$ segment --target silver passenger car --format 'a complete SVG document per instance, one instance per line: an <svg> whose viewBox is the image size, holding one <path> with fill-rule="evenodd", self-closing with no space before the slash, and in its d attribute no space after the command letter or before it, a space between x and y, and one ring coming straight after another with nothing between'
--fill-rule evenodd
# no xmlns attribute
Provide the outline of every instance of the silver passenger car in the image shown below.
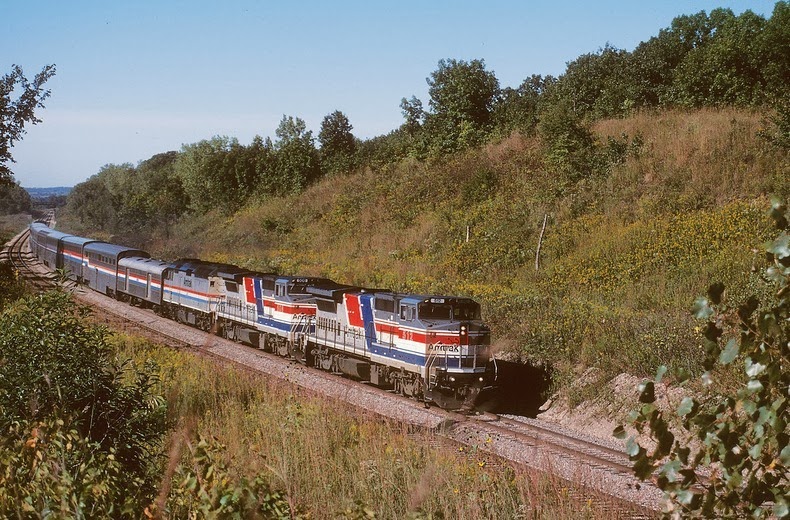
<svg viewBox="0 0 790 520"><path fill-rule="evenodd" d="M118 260L133 256L146 258L151 256L146 252L141 250L104 242L91 242L84 245L83 252L83 266L82 277L90 288L110 296L115 296L118 273Z"/></svg>
<svg viewBox="0 0 790 520"><path fill-rule="evenodd" d="M130 302L136 305L158 308L162 302L162 283L164 270L173 264L152 258L136 256L130 256L118 259L118 272L116 290L119 299Z"/></svg>

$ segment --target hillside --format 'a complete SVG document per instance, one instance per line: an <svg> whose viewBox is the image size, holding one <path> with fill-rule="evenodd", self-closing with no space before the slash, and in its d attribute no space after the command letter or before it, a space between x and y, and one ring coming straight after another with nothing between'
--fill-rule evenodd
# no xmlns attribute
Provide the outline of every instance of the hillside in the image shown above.
<svg viewBox="0 0 790 520"><path fill-rule="evenodd" d="M650 375L660 363L698 370L701 354L688 307L713 281L724 281L736 297L750 285L751 248L768 238L771 229L765 212L769 193L787 198L790 192L787 154L760 137L766 116L756 112L728 109L645 113L623 119L601 120L593 128L604 166L579 178L560 171L547 160L540 139L514 136L446 161L423 162L408 159L378 171L369 170L326 178L299 195L256 200L231 216L215 212L180 221L170 234L149 244L152 254L162 257L195 256L267 271L328 276L338 281L406 291L469 295L480 300L502 356L550 367L559 386L589 366L598 366L605 378L621 372ZM540 258L540 270L535 271L535 253L545 214L548 222Z"/></svg>

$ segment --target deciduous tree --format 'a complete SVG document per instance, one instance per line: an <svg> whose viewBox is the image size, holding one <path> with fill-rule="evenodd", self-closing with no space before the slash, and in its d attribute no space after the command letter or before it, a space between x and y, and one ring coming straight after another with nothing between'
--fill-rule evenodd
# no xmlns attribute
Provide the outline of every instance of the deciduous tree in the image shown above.
<svg viewBox="0 0 790 520"><path fill-rule="evenodd" d="M353 166L354 155L356 150L356 140L351 132L352 128L347 116L340 111L336 111L324 117L318 137L321 148L320 152L323 167L329 173L348 172Z"/></svg>
<svg viewBox="0 0 790 520"><path fill-rule="evenodd" d="M36 124L42 121L35 116L36 109L44 108L43 101L50 96L50 91L42 87L55 73L55 65L47 65L34 78L32 82L26 78L20 66L14 65L11 72L0 78L0 181L10 180L13 174L8 164L14 162L11 152L14 143L20 140L26 131L25 124Z"/></svg>

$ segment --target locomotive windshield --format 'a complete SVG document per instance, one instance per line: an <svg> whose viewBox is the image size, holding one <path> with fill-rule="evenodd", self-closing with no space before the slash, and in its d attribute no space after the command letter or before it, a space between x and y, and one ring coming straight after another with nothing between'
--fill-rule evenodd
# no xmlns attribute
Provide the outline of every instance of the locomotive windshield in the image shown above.
<svg viewBox="0 0 790 520"><path fill-rule="evenodd" d="M478 304L473 302L461 303L441 303L423 302L418 305L418 318L424 320L477 320L481 319L480 308Z"/></svg>
<svg viewBox="0 0 790 520"><path fill-rule="evenodd" d="M288 292L290 295L301 294L307 294L307 283L294 283L290 284L289 283Z"/></svg>
<svg viewBox="0 0 790 520"><path fill-rule="evenodd" d="M481 320L481 314L479 304L472 302L460 303L454 305L453 313L456 320Z"/></svg>

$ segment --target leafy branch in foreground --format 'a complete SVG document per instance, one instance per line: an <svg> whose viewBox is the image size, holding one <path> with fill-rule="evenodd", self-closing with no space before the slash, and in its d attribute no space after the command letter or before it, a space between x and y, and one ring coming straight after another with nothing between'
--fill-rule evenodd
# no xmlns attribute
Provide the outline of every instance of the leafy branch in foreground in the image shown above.
<svg viewBox="0 0 790 520"><path fill-rule="evenodd" d="M790 217L784 204L774 201L771 212L780 234L764 247L768 265L762 272L761 282L767 290L748 298L740 305L732 306L725 301L723 284L715 284L709 288L707 297L698 297L693 309L694 316L707 322L703 328L705 356L702 384L706 389L735 362L743 367L739 370L740 386L734 395L719 395L709 390L703 397L684 397L675 412L683 431L676 435L661 410L656 406L655 386L666 372L666 367L660 367L654 381L643 382L639 387L641 407L631 413L628 419L639 434L648 434L655 446L649 450L631 436L625 448L634 463L634 473L643 480L653 477L666 496L665 514L674 517L693 515L708 517L766 517L772 514L779 518L790 516L790 486L788 481L790 462L790 438L787 421L790 380ZM621 425L614 432L617 437L625 438L625 430ZM688 377L678 373L680 382L688 381Z"/></svg>

